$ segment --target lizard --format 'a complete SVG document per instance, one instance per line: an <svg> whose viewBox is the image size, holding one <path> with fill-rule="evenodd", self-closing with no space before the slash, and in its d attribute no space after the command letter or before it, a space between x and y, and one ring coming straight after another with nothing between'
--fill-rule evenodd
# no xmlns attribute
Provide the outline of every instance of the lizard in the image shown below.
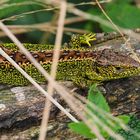
<svg viewBox="0 0 140 140"><path fill-rule="evenodd" d="M72 81L79 86L83 87L92 85L94 83L99 83L105 81L122 78L139 75L140 71L140 63L135 60L128 55L124 54L124 52L119 52L115 50L111 49L107 49L97 50L91 47L91 42L97 39L95 33L90 33L81 35L77 34L72 35L70 40L68 44L63 46L60 51L60 55L59 60L56 77L56 80L61 80ZM39 83L42 83L46 81L45 79L38 71L22 52L20 52L18 48L15 44L11 43L5 44L0 44L0 47L17 63L31 76ZM4 58L0 54L0 83L13 85L18 86L28 85L29 81L25 78ZM52 60L54 45L28 44L24 44L25 48L29 50L33 56L43 67L48 72L50 72Z"/></svg>

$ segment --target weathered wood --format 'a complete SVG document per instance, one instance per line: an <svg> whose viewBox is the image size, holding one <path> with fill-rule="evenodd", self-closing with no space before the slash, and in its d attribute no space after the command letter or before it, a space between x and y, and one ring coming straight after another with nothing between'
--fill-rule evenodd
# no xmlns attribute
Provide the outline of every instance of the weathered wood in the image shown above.
<svg viewBox="0 0 140 140"><path fill-rule="evenodd" d="M28 87L19 87L16 89L14 89L18 93L14 93L12 92L13 88L9 89L9 90L5 89L1 90L0 93L0 104L1 108L0 113L0 128L1 132L5 130L3 129L12 129L16 127L19 128L26 127L30 126L31 123L34 124L38 123L42 116L42 113L44 105L45 97L41 94L34 88L30 86ZM58 109L54 106L53 105L51 112L51 118L53 118L58 111ZM55 95L55 99L56 97L59 102L60 99L58 95Z"/></svg>
<svg viewBox="0 0 140 140"><path fill-rule="evenodd" d="M140 76L137 77L129 78L117 80L108 82L105 84L104 85L105 90L106 88L106 93L105 95L111 108L114 115L134 113L135 114L139 117L140 117Z"/></svg>

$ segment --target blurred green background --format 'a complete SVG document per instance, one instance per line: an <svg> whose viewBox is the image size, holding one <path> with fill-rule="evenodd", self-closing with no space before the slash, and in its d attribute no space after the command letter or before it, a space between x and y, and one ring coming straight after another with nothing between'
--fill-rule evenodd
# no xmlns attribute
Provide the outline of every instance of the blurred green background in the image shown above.
<svg viewBox="0 0 140 140"><path fill-rule="evenodd" d="M12 29L16 32L16 36L20 39L21 42L25 43L41 43L54 44L54 42L56 31L58 18L59 14L59 10L58 7L50 4L46 4L43 0L31 0L33 1L25 0L4 0L0 2L0 19L7 25L11 25L10 29ZM125 28L132 29L140 27L140 14L139 1L135 0L110 0L110 2L105 2L101 4L104 9L109 17L112 19L115 24L120 26L121 27ZM69 40L69 36L74 33L78 33L87 31L96 32L111 32L112 30L99 23L92 21L83 19L79 23L77 19L75 21L65 25L66 29L64 32L63 43L68 41ZM94 15L96 15L101 18L107 20L103 13L102 12L97 5L93 5L87 2L92 2L89 0L76 0L78 1L73 0L69 0L66 2L70 3L74 3L75 7L87 13ZM0 33L0 41L3 43L7 42L11 42L6 36L5 37L1 31ZM79 17L75 15L67 12L66 20L74 18L78 18ZM20 29L24 29L25 27L26 31L20 31ZM44 27L49 24L48 28ZM19 29L18 25L22 25ZM11 26L14 25L14 27ZM15 27L17 26L18 28Z"/></svg>

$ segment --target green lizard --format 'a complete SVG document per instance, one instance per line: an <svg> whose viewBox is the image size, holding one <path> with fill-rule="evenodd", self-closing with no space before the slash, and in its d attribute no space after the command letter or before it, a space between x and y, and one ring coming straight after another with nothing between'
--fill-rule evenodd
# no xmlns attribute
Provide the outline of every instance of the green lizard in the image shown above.
<svg viewBox="0 0 140 140"><path fill-rule="evenodd" d="M140 73L140 64L129 56L121 52L118 52L112 49L94 50L91 46L90 42L96 40L95 34L89 33L91 34L77 35L72 35L71 39L67 46L62 47L60 51L60 55L57 72L56 79L59 80L68 80L72 81L78 85L82 86L82 87L91 85L95 82L100 82L108 80L122 78L137 75ZM30 75L39 83L45 82L45 79L38 71L18 49L12 42L8 44L0 44L0 47L13 59ZM26 85L30 82L22 76L7 60L0 55L0 83L8 84L13 85ZM24 44L25 47L30 51L34 58L45 68L47 72L50 72L51 62L52 64L53 49L53 45L30 44ZM90 47L83 47L87 45Z"/></svg>

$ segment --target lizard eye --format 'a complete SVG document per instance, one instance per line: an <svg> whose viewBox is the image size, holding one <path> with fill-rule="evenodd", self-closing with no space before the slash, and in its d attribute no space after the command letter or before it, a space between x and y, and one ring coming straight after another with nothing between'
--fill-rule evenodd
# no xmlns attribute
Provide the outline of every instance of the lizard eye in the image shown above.
<svg viewBox="0 0 140 140"><path fill-rule="evenodd" d="M122 68L118 66L119 67L115 67L117 72L118 70L119 72L123 70L123 68Z"/></svg>

